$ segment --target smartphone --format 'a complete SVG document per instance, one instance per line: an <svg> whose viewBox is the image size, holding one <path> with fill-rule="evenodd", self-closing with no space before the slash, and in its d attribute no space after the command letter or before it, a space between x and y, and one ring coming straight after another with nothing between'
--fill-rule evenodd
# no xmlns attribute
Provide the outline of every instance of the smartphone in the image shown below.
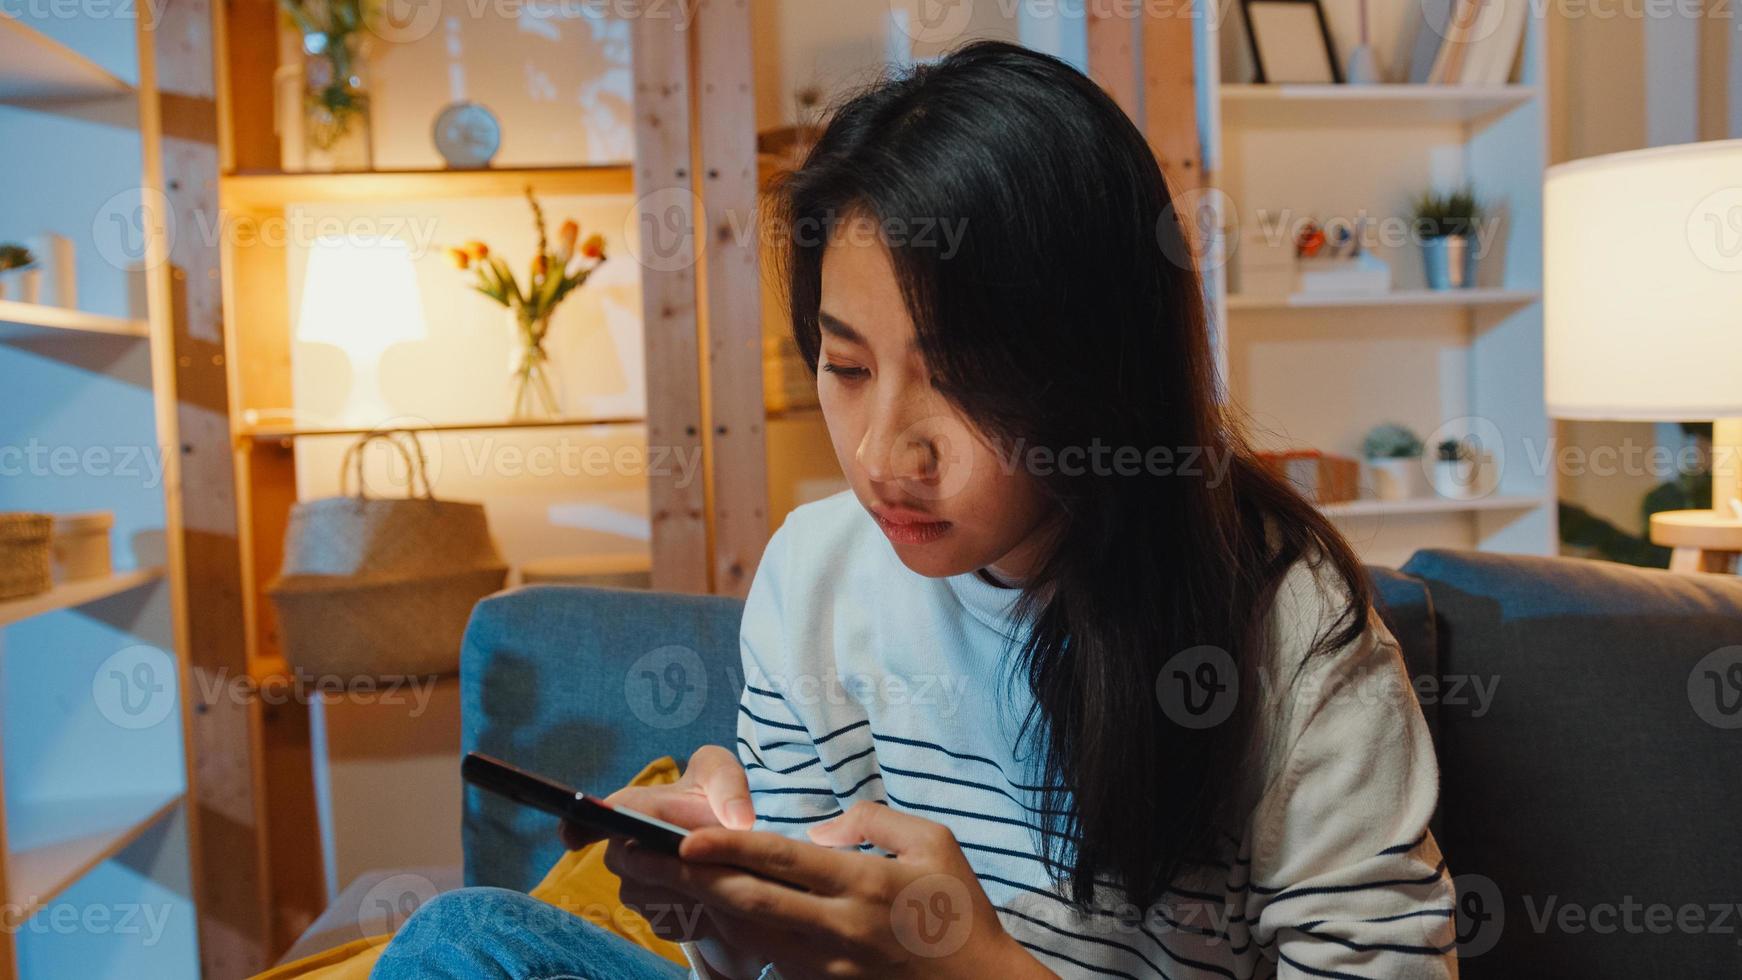
<svg viewBox="0 0 1742 980"><path fill-rule="evenodd" d="M485 790L562 818L578 826L609 837L629 839L660 853L677 856L680 842L688 834L685 829L628 808L609 804L601 798L584 793L523 769L505 761L482 753L470 752L464 759L461 766L463 780Z"/></svg>

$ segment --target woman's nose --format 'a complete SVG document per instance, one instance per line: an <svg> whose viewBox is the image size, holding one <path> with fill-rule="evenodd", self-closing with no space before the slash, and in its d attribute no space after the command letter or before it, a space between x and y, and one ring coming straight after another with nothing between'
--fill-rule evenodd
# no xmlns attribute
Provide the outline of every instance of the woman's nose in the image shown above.
<svg viewBox="0 0 1742 980"><path fill-rule="evenodd" d="M936 440L939 426L927 423L927 415L893 408L874 412L856 451L855 459L869 478L874 482L925 481L936 479L942 458Z"/></svg>

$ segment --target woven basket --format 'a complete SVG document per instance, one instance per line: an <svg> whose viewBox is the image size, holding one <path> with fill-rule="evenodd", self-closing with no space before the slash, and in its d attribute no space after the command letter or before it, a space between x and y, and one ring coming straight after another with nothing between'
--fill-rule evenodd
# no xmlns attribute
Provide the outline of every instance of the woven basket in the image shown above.
<svg viewBox="0 0 1742 980"><path fill-rule="evenodd" d="M34 595L46 591L53 586L51 551L52 515L33 513L2 513L0 517L0 600Z"/></svg>
<svg viewBox="0 0 1742 980"><path fill-rule="evenodd" d="M461 639L476 601L504 586L508 570L491 537L481 504L434 499L419 450L414 456L399 439L408 432L369 433L348 449L341 464L341 496L296 504L289 516L281 574L266 589L277 613L285 658L301 671L340 677L449 674L458 669ZM403 453L413 477L409 499L368 498L362 484L363 448L382 439ZM355 465L359 494L349 495L346 480Z"/></svg>

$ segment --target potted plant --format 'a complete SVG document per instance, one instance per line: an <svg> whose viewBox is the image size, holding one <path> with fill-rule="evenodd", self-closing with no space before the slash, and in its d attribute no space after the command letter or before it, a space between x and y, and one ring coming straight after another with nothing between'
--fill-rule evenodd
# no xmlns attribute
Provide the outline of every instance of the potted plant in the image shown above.
<svg viewBox="0 0 1742 980"><path fill-rule="evenodd" d="M279 0L279 6L301 37L300 89L305 165L312 170L347 171L371 169L373 162L370 123L370 101L366 73L368 39L381 34L373 18L381 15L378 4L370 0Z"/></svg>
<svg viewBox="0 0 1742 980"><path fill-rule="evenodd" d="M0 299L8 299L28 303L38 303L40 294L40 271L36 266L35 256L24 246L8 243L0 244Z"/></svg>
<svg viewBox="0 0 1742 980"><path fill-rule="evenodd" d="M1476 496L1477 452L1463 440L1445 439L1437 445L1433 476L1434 490L1440 497L1457 500L1467 500Z"/></svg>
<svg viewBox="0 0 1742 980"><path fill-rule="evenodd" d="M1392 422L1373 428L1363 440L1363 451L1375 496L1381 500L1395 501L1423 496L1423 471L1419 464L1423 451L1423 445L1419 437L1407 427Z"/></svg>
<svg viewBox="0 0 1742 980"><path fill-rule="evenodd" d="M1429 288L1440 290L1473 286L1475 280L1476 258L1473 244L1481 210L1471 189L1466 187L1449 193L1424 192L1417 198L1413 208L1413 225L1421 240L1425 277Z"/></svg>
<svg viewBox="0 0 1742 980"><path fill-rule="evenodd" d="M561 418L562 410L545 344L552 314L569 293L583 284L605 260L604 238L596 232L577 244L580 228L574 220L565 220L560 228L555 249L548 242L543 211L529 186L525 192L532 210L539 240L524 287L501 257L493 255L485 243L477 241L446 249L450 261L458 270L476 270L475 290L511 311L519 343L514 354L513 371L515 392L509 418L513 419Z"/></svg>

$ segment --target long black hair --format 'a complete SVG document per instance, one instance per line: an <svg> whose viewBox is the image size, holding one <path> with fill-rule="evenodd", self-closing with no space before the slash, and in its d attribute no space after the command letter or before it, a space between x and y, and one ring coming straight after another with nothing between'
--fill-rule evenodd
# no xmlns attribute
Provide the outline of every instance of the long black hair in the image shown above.
<svg viewBox="0 0 1742 980"><path fill-rule="evenodd" d="M1170 655L1205 646L1228 654L1244 692L1255 692L1270 612L1285 574L1302 559L1342 580L1346 603L1314 639L1315 651L1352 642L1366 629L1369 590L1354 553L1313 505L1260 464L1219 396L1201 282L1156 157L1120 107L1088 78L1056 58L1000 42L977 41L934 62L889 75L840 102L802 164L772 185L767 214L786 234L780 261L795 342L816 370L822 257L830 227L855 214L915 231L932 219L959 222L955 247L916 235L886 242L934 384L991 442L1029 447L1162 447L1173 465L1060 469L1036 476L1060 517L1058 536L1015 607L1028 628L1016 664L1035 700L1023 734L1042 766L1041 848L1076 903L1091 904L1096 884L1110 881L1144 908L1187 873L1213 861L1220 833L1238 829L1237 803L1257 739L1253 696L1238 696L1231 718L1203 728L1162 708L1156 681Z"/></svg>

